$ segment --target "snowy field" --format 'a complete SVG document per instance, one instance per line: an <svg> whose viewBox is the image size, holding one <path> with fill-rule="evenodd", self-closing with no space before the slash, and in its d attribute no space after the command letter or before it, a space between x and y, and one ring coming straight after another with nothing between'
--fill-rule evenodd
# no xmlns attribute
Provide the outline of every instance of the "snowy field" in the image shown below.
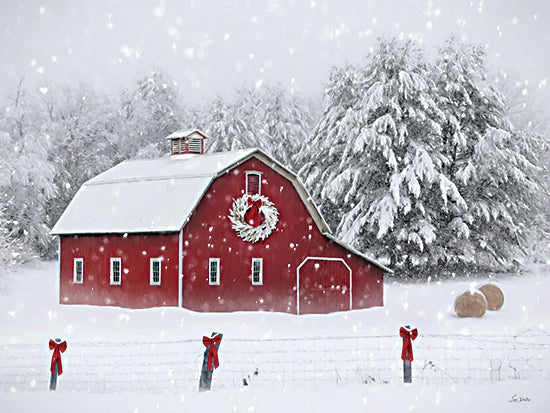
<svg viewBox="0 0 550 413"><path fill-rule="evenodd" d="M31 412L105 412L198 411L207 407L223 412L350 411L465 411L548 411L550 376L550 277L547 271L499 278L496 282L505 292L505 306L498 312L489 312L483 319L460 319L453 314L452 305L457 294L488 281L479 279L404 284L385 279L384 307L322 316L296 316L261 312L253 313L203 314L174 309L132 310L83 306L70 307L57 304L56 263L48 262L29 267L12 276L7 294L0 296L0 334L3 362L0 366L0 411ZM198 377L204 349L200 338L216 330L224 334L220 350L220 368L214 372L213 391L198 394ZM413 384L402 384L399 327L406 324L419 329L419 337L414 341ZM47 346L49 338L67 339L68 347L62 358L64 370L56 393L48 392L50 352ZM250 374L252 379L246 388L241 381Z"/></svg>

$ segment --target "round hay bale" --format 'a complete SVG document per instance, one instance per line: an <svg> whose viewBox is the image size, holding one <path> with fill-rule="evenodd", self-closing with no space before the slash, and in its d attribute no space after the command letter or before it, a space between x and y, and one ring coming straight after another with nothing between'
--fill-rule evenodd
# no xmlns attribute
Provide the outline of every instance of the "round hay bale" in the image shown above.
<svg viewBox="0 0 550 413"><path fill-rule="evenodd" d="M488 309L493 311L498 310L503 306L504 300L504 295L501 289L497 286L493 284L487 284L479 288L479 289L485 297L488 305Z"/></svg>
<svg viewBox="0 0 550 413"><path fill-rule="evenodd" d="M474 292L467 291L456 298L455 303L455 310L457 315L462 318L467 317L483 317L486 312L488 307L487 302L483 294L477 291L472 291Z"/></svg>

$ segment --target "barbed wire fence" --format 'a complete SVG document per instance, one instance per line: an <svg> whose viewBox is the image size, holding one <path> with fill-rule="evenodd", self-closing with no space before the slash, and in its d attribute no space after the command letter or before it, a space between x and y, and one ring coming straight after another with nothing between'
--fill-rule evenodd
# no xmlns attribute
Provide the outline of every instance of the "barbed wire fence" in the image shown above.
<svg viewBox="0 0 550 413"><path fill-rule="evenodd" d="M213 375L212 388L237 388L245 385L266 388L281 387L396 383L403 381L403 364L400 358L402 342L398 335L251 339L233 338L224 334L219 353L221 367ZM68 340L68 349L62 356L64 373L59 380L58 391L112 393L132 392L139 393L178 393L197 390L204 351L201 337L194 339L167 341L84 342ZM480 383L507 380L550 379L550 332L530 330L516 336L496 335L421 335L414 341L413 382L438 384L457 383ZM43 343L2 344L3 361L0 365L0 389L7 391L42 391L48 389L51 354L45 339Z"/></svg>

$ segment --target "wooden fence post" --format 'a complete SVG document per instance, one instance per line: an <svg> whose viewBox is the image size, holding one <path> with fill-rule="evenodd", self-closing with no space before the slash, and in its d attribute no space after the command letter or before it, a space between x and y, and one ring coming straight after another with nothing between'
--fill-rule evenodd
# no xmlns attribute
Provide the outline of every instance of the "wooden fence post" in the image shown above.
<svg viewBox="0 0 550 413"><path fill-rule="evenodd" d="M412 346L412 342L418 335L418 331L416 328L410 331L410 325L406 325L400 328L400 335L403 340L403 344L401 357L403 361L403 373L404 383L412 383L412 367L411 362L414 360L413 355Z"/></svg>
<svg viewBox="0 0 550 413"><path fill-rule="evenodd" d="M67 345L66 341L61 342L61 338L56 338L54 342L51 338L49 342L49 347L53 352L50 370L51 373L49 391L55 391L57 387L57 377L63 373L61 358L61 353L65 352Z"/></svg>
<svg viewBox="0 0 550 413"><path fill-rule="evenodd" d="M203 336L203 343L206 348L204 354L199 385L199 392L211 390L212 375L214 370L219 366L218 355L218 351L223 335L222 333L213 332L210 338Z"/></svg>

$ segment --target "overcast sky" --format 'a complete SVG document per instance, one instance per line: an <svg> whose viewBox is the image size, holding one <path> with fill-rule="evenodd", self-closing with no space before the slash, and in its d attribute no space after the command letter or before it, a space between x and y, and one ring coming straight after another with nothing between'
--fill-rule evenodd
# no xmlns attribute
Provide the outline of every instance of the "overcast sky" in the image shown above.
<svg viewBox="0 0 550 413"><path fill-rule="evenodd" d="M247 81L259 85L264 81L279 81L286 87L308 95L321 92L331 66L357 61L366 54L378 36L414 36L428 45L440 44L450 35L486 45L490 64L518 77L525 84L548 103L550 99L550 2L543 0L461 0L381 0L345 1L299 0L151 0L129 1L105 0L82 1L74 0L0 0L0 90L3 94L13 88L24 74L26 86L44 90L50 82L85 81L107 90L129 86L142 74L155 67L162 67L173 77L190 101L225 93Z"/></svg>

